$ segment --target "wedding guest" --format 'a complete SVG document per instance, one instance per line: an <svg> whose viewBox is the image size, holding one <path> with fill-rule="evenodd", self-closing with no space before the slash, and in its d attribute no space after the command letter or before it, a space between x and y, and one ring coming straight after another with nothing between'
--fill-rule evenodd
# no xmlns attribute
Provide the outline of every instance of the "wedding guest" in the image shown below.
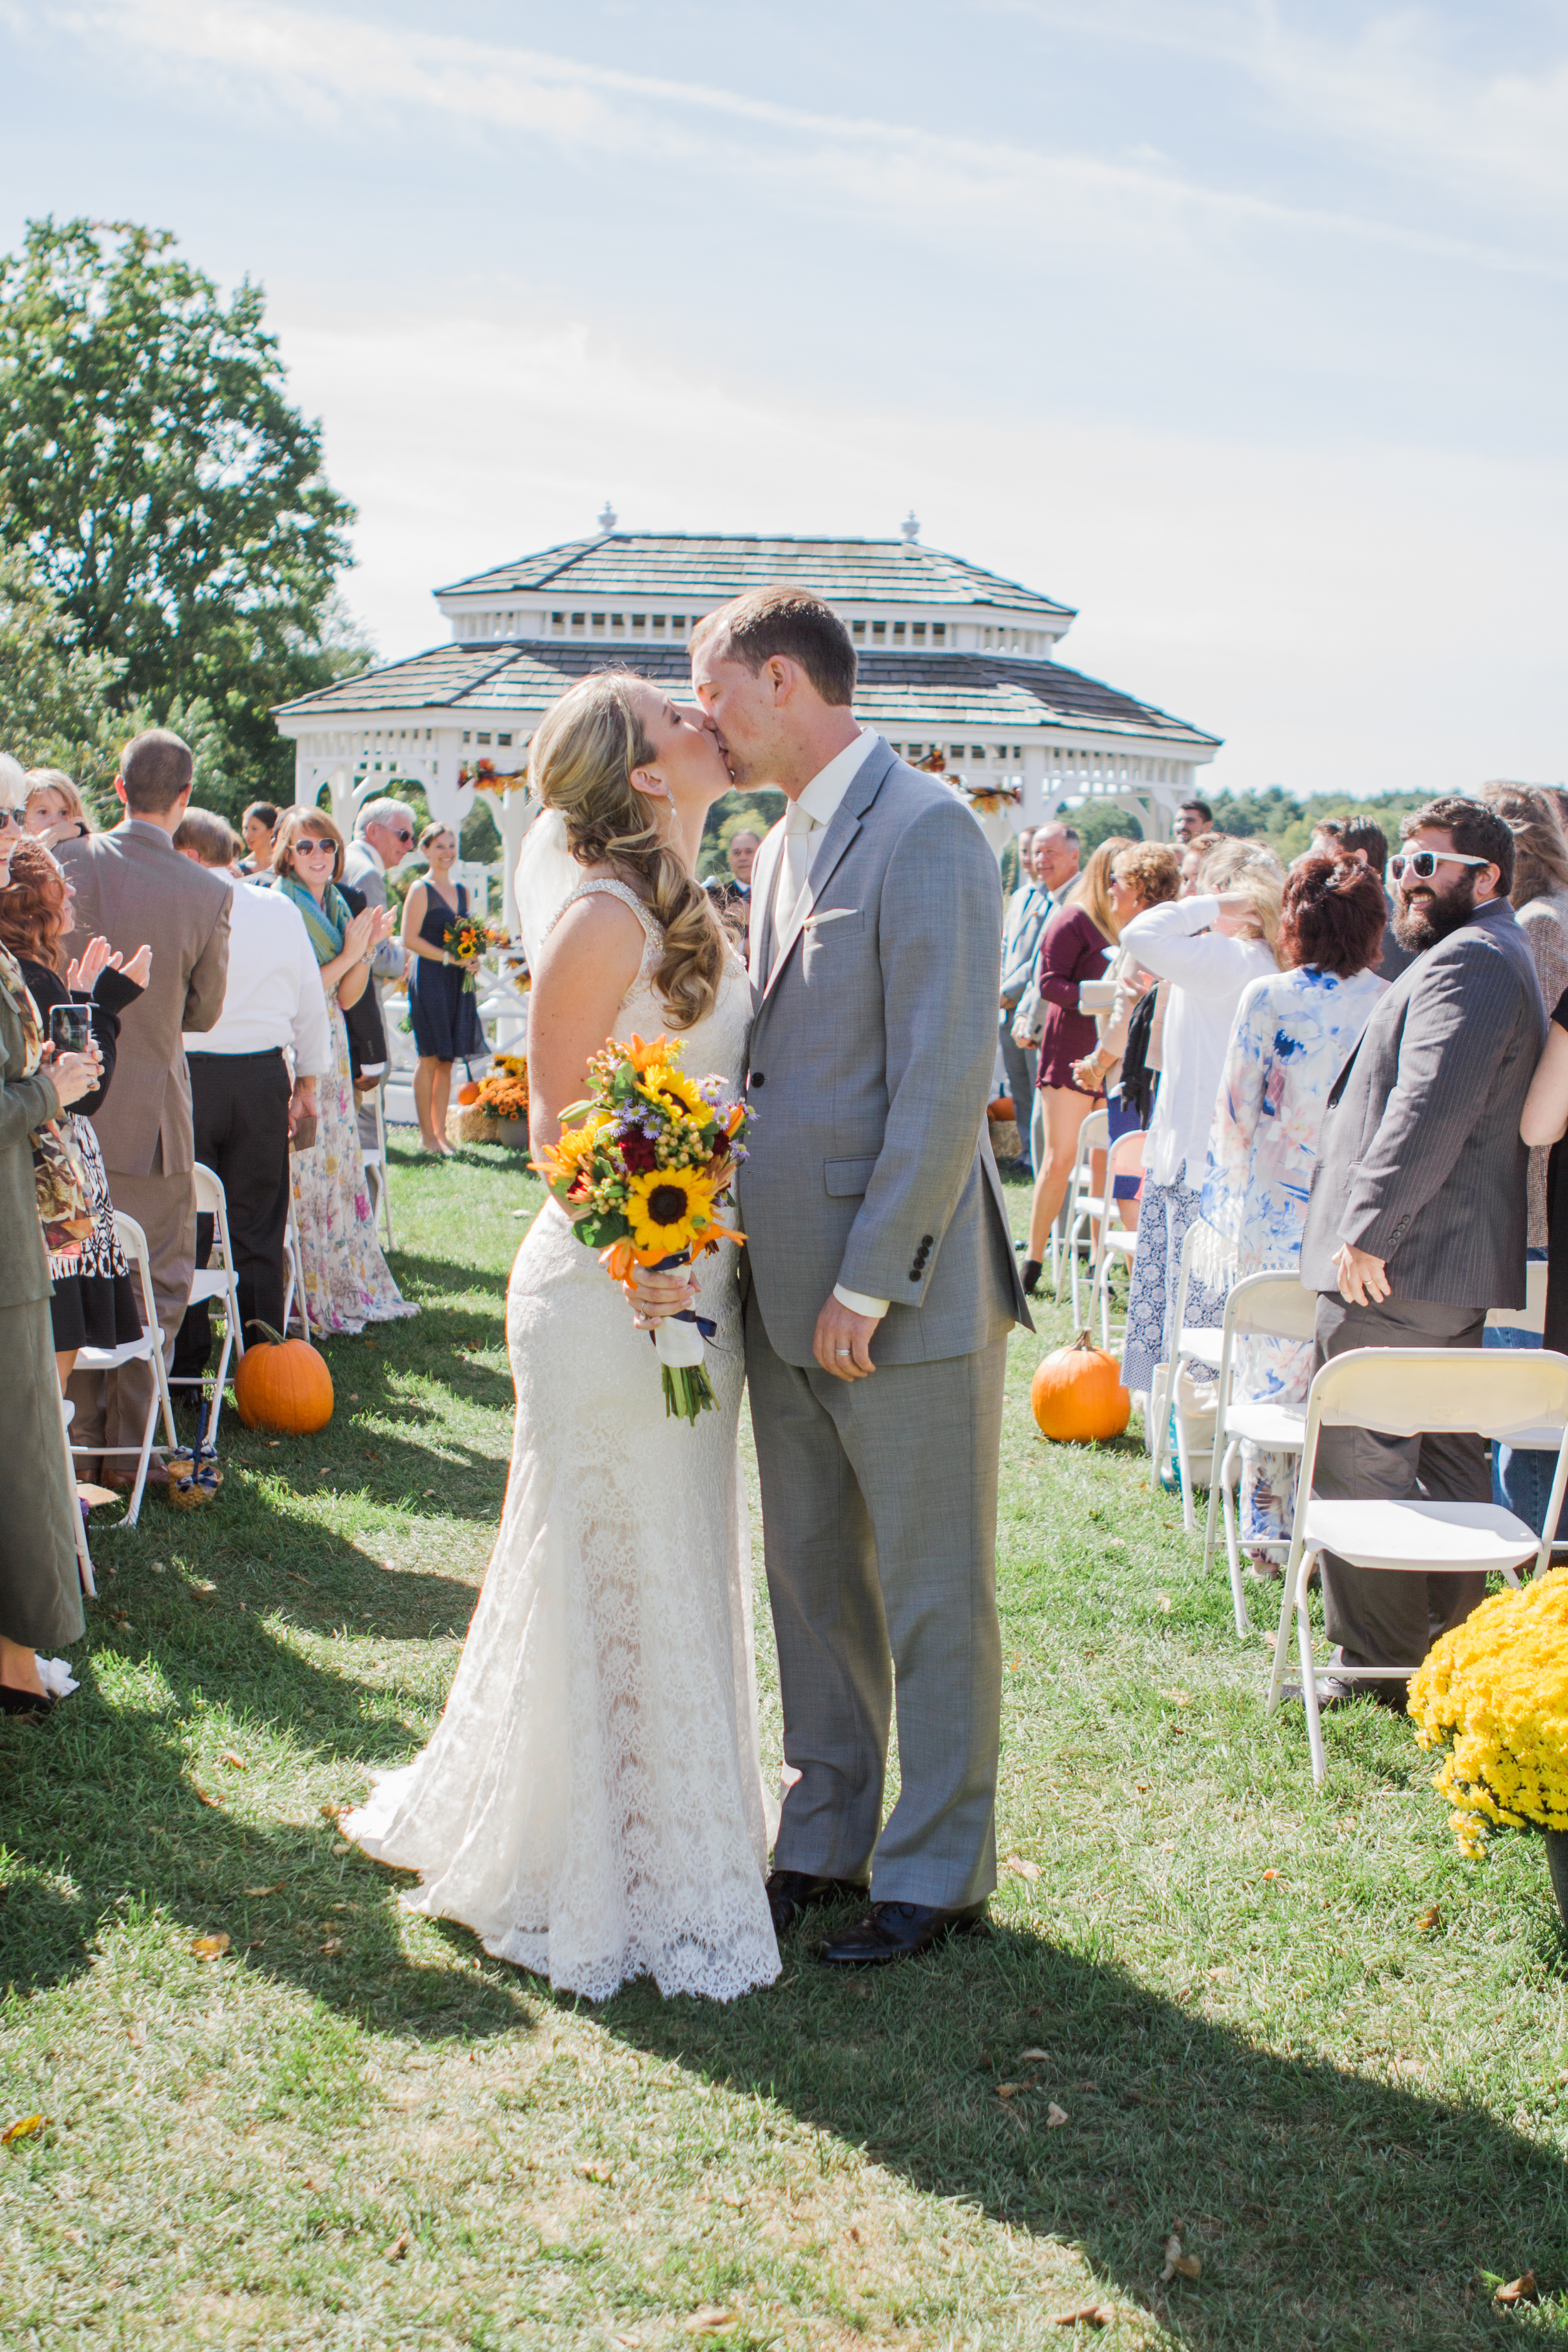
<svg viewBox="0 0 1568 2352"><path fill-rule="evenodd" d="M1120 1078L1133 1011L1155 982L1138 962L1133 951L1120 942L1107 975L1116 989L1094 1051L1072 1065L1073 1084L1091 1095L1105 1093L1110 1143L1143 1125L1140 1107L1124 1096ZM1168 845L1136 841L1121 850L1111 861L1109 887L1112 910L1122 931L1137 914L1178 897L1181 865ZM1138 1223L1137 1197L1142 1179L1120 1175L1115 1181L1115 1196L1122 1204L1123 1223L1131 1228Z"/></svg>
<svg viewBox="0 0 1568 2352"><path fill-rule="evenodd" d="M1301 1281L1318 1293L1316 1364L1353 1348L1479 1348L1489 1308L1525 1304L1526 1159L1521 1127L1546 1025L1530 949L1507 896L1513 876L1514 835L1495 810L1455 796L1432 802L1401 822L1402 853L1393 860L1401 940L1416 959L1380 1000L1330 1106L1301 1249ZM1342 1664L1415 1668L1441 1633L1468 1616L1484 1594L1485 1576L1431 1576L1360 1569L1324 1550L1320 1556L1326 1627ZM1326 1498L1490 1501L1491 1483L1484 1440L1470 1433L1399 1437L1326 1426L1320 1436L1313 1491ZM1354 1694L1351 1682L1331 1673L1318 1687L1322 1704L1341 1704ZM1403 1706L1405 1685L1392 1681L1373 1685L1387 1705Z"/></svg>
<svg viewBox="0 0 1568 2352"><path fill-rule="evenodd" d="M19 968L8 950L0 950L0 1415L13 1465L0 1521L0 1714L38 1720L55 1705L40 1671L37 1652L74 1643L85 1630L74 1538L78 1507L61 1427L59 1391L52 1348L49 1262L38 1213L31 1133L58 1117L98 1086L97 1063L82 1055L46 1057L49 1049ZM0 842L1 869L16 834L7 827Z"/></svg>
<svg viewBox="0 0 1568 2352"><path fill-rule="evenodd" d="M1369 818L1325 819L1315 827L1310 854L1355 862L1372 871L1384 890L1385 924L1377 971L1386 982L1397 978L1413 959L1409 950L1400 943L1394 925L1394 906L1386 887L1387 844L1383 829Z"/></svg>
<svg viewBox="0 0 1568 2352"><path fill-rule="evenodd" d="M52 849L61 841L86 838L92 831L90 817L78 786L65 772L48 767L27 771L23 824L26 832Z"/></svg>
<svg viewBox="0 0 1568 2352"><path fill-rule="evenodd" d="M224 1187L242 1332L248 1345L257 1319L281 1330L286 1294L284 1244L290 1195L289 1145L304 1119L318 1118L318 1082L332 1064L331 1035L315 950L297 906L280 889L259 888L229 872L233 836L226 820L206 810L189 809L174 836L175 847L190 860L222 877L229 887L230 958L223 1006L212 1028L184 1039L191 1081L195 1158L216 1173ZM200 1379L211 1358L210 1303L202 1300L186 1309L175 1349L174 1370L182 1380ZM198 1223L197 1265L206 1266L213 1244L212 1220L204 1216ZM292 1082L286 1058L293 1054Z"/></svg>
<svg viewBox="0 0 1568 2352"><path fill-rule="evenodd" d="M1038 947L1047 921L1065 903L1079 875L1080 841L1077 830L1055 818L1035 830L1030 846L1030 865L1037 902L1027 938L1020 936L1016 948L1005 957L1010 971L1016 964L1025 967L1023 986L1013 1011L1011 1038L1014 1047L1027 1057L1028 1086L1021 1097L1015 1088L1014 1105L1033 1104L1033 1116L1020 1109L1019 1129L1026 1131L1031 1173L1037 1173L1037 1159L1044 1160L1043 1121L1037 1087L1038 1050L1044 1026L1045 1004L1038 985Z"/></svg>
<svg viewBox="0 0 1568 2352"><path fill-rule="evenodd" d="M1225 845L1226 836L1210 832L1192 835L1181 847L1181 897L1194 896L1199 887L1199 877L1208 856Z"/></svg>
<svg viewBox="0 0 1568 2352"><path fill-rule="evenodd" d="M731 836L727 852L728 877L716 874L705 877L703 887L712 898L724 926L744 954L748 939L751 902L751 877L761 839L754 833L743 827Z"/></svg>
<svg viewBox="0 0 1568 2352"><path fill-rule="evenodd" d="M1079 883L1045 926L1039 955L1039 989L1045 1006L1037 1086L1044 1105L1044 1149L1031 1207L1028 1244L1023 1276L1026 1297L1036 1296L1048 1234L1066 1194L1078 1148L1079 1131L1100 1095L1084 1093L1073 1081L1072 1067L1097 1042L1094 1017L1079 1008L1082 983L1103 977L1109 950L1118 941L1119 927L1109 890L1110 870L1117 854L1130 845L1124 838L1111 838L1097 847Z"/></svg>
<svg viewBox="0 0 1568 2352"><path fill-rule="evenodd" d="M112 1349L139 1339L142 1327L140 1301L117 1234L109 1184L92 1118L101 1108L114 1076L121 1014L144 993L153 953L145 943L127 963L101 936L89 941L78 961L66 967L59 942L70 929L73 891L57 858L36 837L24 840L12 853L7 883L0 891L0 942L16 960L47 1035L55 1007L75 1003L86 1008L100 1066L100 1082L78 1099L62 1121L85 1174L93 1227L78 1250L50 1254L51 1327L58 1376L63 1388L81 1347Z"/></svg>
<svg viewBox="0 0 1568 2352"><path fill-rule="evenodd" d="M247 852L240 863L240 874L248 877L269 876L274 841L279 813L275 805L267 802L257 802L248 805L243 814L240 828Z"/></svg>
<svg viewBox="0 0 1568 2352"><path fill-rule="evenodd" d="M1017 838L1020 881L1006 901L1004 919L1000 982L999 1045L1024 1149L1022 1164L1034 1175L1029 1131L1038 1063L1037 1049L1019 1043L1013 1034L1020 1000L1036 981L1041 936L1052 909L1037 879L1033 858L1034 830L1026 828Z"/></svg>
<svg viewBox="0 0 1568 2352"><path fill-rule="evenodd" d="M1242 994L1233 1024L1208 1147L1200 1216L1215 1237L1216 1252L1201 1268L1205 1282L1221 1291L1248 1274L1298 1267L1308 1203L1329 1095L1387 984L1375 968L1387 909L1380 879L1363 865L1310 856L1292 866L1285 883L1278 943L1279 972L1252 980ZM1241 1538L1258 1572L1279 1573L1263 1547L1287 1540L1293 1505L1293 1456L1269 1454L1245 1444L1239 1496ZM1309 1392L1312 1366L1311 1343L1250 1338L1237 1342L1237 1399L1300 1402Z"/></svg>
<svg viewBox="0 0 1568 2352"><path fill-rule="evenodd" d="M365 1324L415 1314L418 1307L404 1300L379 1246L357 1131L343 1005L356 1001L367 985L375 946L389 934L390 916L368 908L353 915L336 885L345 848L341 830L325 812L296 806L280 817L273 852L274 887L303 917L326 996L331 1054L318 1090L318 1131L315 1145L292 1154L293 1195L306 1297L313 1327L330 1333L358 1333Z"/></svg>
<svg viewBox="0 0 1568 2352"><path fill-rule="evenodd" d="M1212 807L1205 802L1196 797L1181 803L1174 826L1174 835L1177 842L1189 846L1202 835L1213 835L1215 832Z"/></svg>
<svg viewBox="0 0 1568 2352"><path fill-rule="evenodd" d="M1150 1395L1156 1368L1168 1363L1182 1245L1198 1212L1207 1147L1235 1010L1248 982L1274 973L1284 871L1271 852L1251 842L1226 841L1205 860L1198 894L1156 905L1131 919L1122 941L1144 969L1172 985L1163 1029L1162 1076L1146 1145L1137 1254L1133 1264L1122 1363L1122 1380L1132 1392ZM1224 1294L1194 1280L1189 1286L1187 1322L1215 1325L1223 1320Z"/></svg>
<svg viewBox="0 0 1568 2352"><path fill-rule="evenodd" d="M1502 818L1514 836L1514 870L1509 898L1530 947L1544 1006L1555 1007L1568 986L1568 849L1553 793L1522 785L1496 782L1483 787L1477 799ZM1530 1158L1528 1246L1532 1254L1545 1249L1548 1240L1548 1150L1536 1148Z"/></svg>
<svg viewBox="0 0 1568 2352"><path fill-rule="evenodd" d="M445 941L447 931L469 913L466 887L450 879L458 851L457 837L449 827L434 822L420 835L418 845L429 866L425 877L412 885L404 906L402 940L410 958L409 1010L417 1055L414 1090L423 1151L444 1158L454 1156L446 1136L453 1061L488 1054L474 992L465 987L465 976Z"/></svg>
<svg viewBox="0 0 1568 2352"><path fill-rule="evenodd" d="M195 1228L190 1085L181 1033L208 1029L222 1007L228 957L228 889L224 882L179 856L171 838L188 804L193 773L192 752L176 735L153 729L126 745L114 787L127 815L114 831L61 844L57 854L75 890L74 928L64 943L67 957L79 959L89 940L101 934L127 960L150 940L157 950L145 992L122 1013L115 1084L93 1118L115 1207L136 1220L145 1233L154 1305L169 1362L195 1267ZM80 1445L139 1448L156 1383L151 1367L139 1360L108 1374L73 1372L68 1389L76 1412L72 1433ZM104 1483L132 1483L124 1454L110 1457ZM149 1475L159 1484L167 1476L159 1459Z"/></svg>

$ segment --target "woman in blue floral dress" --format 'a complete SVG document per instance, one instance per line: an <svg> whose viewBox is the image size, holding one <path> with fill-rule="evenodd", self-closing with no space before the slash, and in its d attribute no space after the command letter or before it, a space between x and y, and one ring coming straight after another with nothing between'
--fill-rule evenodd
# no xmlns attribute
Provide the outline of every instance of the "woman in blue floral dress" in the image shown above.
<svg viewBox="0 0 1568 2352"><path fill-rule="evenodd" d="M1282 970L1249 983L1236 1011L1210 1139L1200 1214L1222 1244L1223 1257L1205 1273L1219 1291L1247 1274L1296 1268L1329 1095L1386 985L1370 966L1379 952L1388 909L1381 884L1363 866L1312 856L1294 866L1285 886L1278 947ZM1240 1534L1258 1570L1272 1570L1261 1545L1285 1541L1292 1506L1293 1458L1243 1445ZM1313 1350L1310 1343L1256 1339L1237 1341L1235 1393L1238 1399L1300 1402L1308 1395Z"/></svg>

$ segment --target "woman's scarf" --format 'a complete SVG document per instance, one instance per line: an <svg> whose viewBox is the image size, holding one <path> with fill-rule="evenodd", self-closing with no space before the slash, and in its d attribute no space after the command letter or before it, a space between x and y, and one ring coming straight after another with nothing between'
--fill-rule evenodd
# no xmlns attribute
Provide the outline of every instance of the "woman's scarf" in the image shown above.
<svg viewBox="0 0 1568 2352"><path fill-rule="evenodd" d="M319 904L312 893L292 876L280 877L277 887L290 899L303 918L319 965L326 965L342 952L346 925L351 919L349 908L335 883L328 884L323 904Z"/></svg>
<svg viewBox="0 0 1568 2352"><path fill-rule="evenodd" d="M82 1243L92 1231L93 1216L89 1181L64 1119L47 1119L29 1136L34 1165L37 1205L53 1271L68 1272L79 1258ZM0 983L11 997L21 1027L23 1045L22 1078L37 1075L42 1063L44 1039L40 1016L16 958L0 946Z"/></svg>

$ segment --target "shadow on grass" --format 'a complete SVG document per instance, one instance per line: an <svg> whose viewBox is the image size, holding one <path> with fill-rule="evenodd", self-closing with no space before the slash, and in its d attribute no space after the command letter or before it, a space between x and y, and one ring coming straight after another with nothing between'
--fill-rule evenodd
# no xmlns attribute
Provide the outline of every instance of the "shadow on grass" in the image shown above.
<svg viewBox="0 0 1568 2352"><path fill-rule="evenodd" d="M1121 1967L1007 1927L898 1969L847 1979L818 1967L805 1939L787 1943L782 1986L722 2010L632 1988L601 2011L604 2026L627 2043L747 2097L771 2100L931 2195L977 2208L1006 2226L1079 2244L1100 2277L1194 2347L1447 2346L1500 2340L1518 2324L1490 2308L1482 2272L1513 2277L1532 2264L1546 2289L1568 2283L1568 2185L1562 2158L1479 2108L1352 2074L1318 2058L1259 2049L1235 2029L1143 1987ZM1165 2236L1177 2226L1204 2267L1200 2283L1159 2285ZM1003 2080L1028 2086L1005 2102L996 2093ZM1048 2127L1047 2103L1066 2110L1067 2123Z"/></svg>

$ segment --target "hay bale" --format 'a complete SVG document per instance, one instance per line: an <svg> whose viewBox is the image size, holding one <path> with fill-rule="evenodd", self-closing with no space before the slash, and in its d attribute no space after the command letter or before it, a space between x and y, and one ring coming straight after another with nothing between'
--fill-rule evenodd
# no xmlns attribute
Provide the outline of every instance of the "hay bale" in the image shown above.
<svg viewBox="0 0 1568 2352"><path fill-rule="evenodd" d="M527 1119L499 1118L482 1106L461 1107L453 1105L448 1111L447 1132L448 1141L459 1146L487 1143L500 1143L524 1150L529 1147L529 1129Z"/></svg>

